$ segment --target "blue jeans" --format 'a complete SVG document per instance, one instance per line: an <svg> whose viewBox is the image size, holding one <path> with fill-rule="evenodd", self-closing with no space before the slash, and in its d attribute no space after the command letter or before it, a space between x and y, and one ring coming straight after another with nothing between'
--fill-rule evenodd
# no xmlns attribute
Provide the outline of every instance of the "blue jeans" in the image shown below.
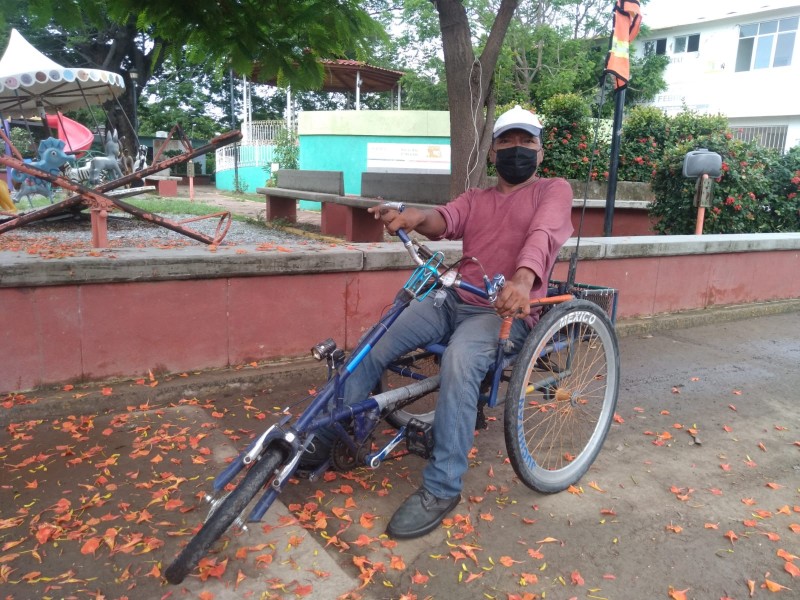
<svg viewBox="0 0 800 600"><path fill-rule="evenodd" d="M434 422L434 453L423 472L423 486L438 498L452 498L462 491L462 477L468 468L468 453L472 449L479 394L479 386L495 360L499 333L502 320L493 309L462 303L455 292L448 289L443 303L436 307L431 294L420 302L413 300L352 374L345 385L345 403L352 403L367 397L374 388L385 368L394 359L412 350L434 343L447 344L440 366L441 381ZM515 320L511 332L511 340L518 351L521 347L530 329L522 320Z"/></svg>

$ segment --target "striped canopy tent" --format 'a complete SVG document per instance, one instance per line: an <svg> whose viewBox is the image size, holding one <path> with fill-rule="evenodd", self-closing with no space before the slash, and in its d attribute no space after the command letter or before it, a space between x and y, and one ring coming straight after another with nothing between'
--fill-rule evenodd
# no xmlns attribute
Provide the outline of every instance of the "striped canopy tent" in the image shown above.
<svg viewBox="0 0 800 600"><path fill-rule="evenodd" d="M120 74L98 69L63 67L44 55L26 40L16 29L12 29L8 45L0 61L0 116L7 118L25 118L37 116L42 117L45 112L55 113L100 104L124 92L126 86Z"/></svg>

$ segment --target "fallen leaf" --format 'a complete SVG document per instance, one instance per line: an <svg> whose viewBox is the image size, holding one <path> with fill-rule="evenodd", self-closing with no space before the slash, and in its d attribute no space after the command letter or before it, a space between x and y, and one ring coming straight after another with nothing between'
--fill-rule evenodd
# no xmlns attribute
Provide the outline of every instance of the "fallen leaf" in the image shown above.
<svg viewBox="0 0 800 600"><path fill-rule="evenodd" d="M773 592L777 592L783 590L789 590L789 588L779 584L778 583L765 578L765 582L762 587L766 587L769 591Z"/></svg>
<svg viewBox="0 0 800 600"><path fill-rule="evenodd" d="M792 562L799 557L792 554L783 549L778 549L776 553L777 556L789 562Z"/></svg>
<svg viewBox="0 0 800 600"><path fill-rule="evenodd" d="M422 574L418 569L414 575L411 579L412 583L419 585L425 585L429 580L429 576Z"/></svg>
<svg viewBox="0 0 800 600"><path fill-rule="evenodd" d="M82 554L94 554L99 547L101 542L101 537L92 537L87 540L83 545L81 549Z"/></svg>
<svg viewBox="0 0 800 600"><path fill-rule="evenodd" d="M668 593L669 597L673 600L687 600L686 592L690 589L689 588L682 590L676 590L670 585Z"/></svg>

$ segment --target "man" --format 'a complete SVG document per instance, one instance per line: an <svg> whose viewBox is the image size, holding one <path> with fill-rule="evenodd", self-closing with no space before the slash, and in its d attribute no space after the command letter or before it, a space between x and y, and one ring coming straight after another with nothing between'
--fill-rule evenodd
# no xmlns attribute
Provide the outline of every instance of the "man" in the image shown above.
<svg viewBox="0 0 800 600"><path fill-rule="evenodd" d="M413 301L352 374L345 387L346 404L366 398L390 361L409 351L435 342L448 344L440 365L441 384L435 412L433 454L423 473L423 485L397 509L386 530L389 537L403 539L420 537L434 530L461 499L462 477L468 467L467 455L472 448L480 384L493 363L502 317L515 317L510 339L519 349L539 314L530 314L530 299L546 295L547 280L560 248L572 233L571 217L572 191L566 179L541 179L535 174L542 157L541 125L536 115L517 106L500 116L495 124L489 157L499 173L495 188L469 190L445 206L422 210L407 207L402 213L382 207L368 209L394 234L399 228L420 233L430 239L463 239L463 256L475 257L481 262L465 261L458 268L464 280L483 288L482 275L504 274L507 281L494 305L467 292L448 288L443 302L430 295L421 302ZM318 438L314 455L327 453L325 441Z"/></svg>

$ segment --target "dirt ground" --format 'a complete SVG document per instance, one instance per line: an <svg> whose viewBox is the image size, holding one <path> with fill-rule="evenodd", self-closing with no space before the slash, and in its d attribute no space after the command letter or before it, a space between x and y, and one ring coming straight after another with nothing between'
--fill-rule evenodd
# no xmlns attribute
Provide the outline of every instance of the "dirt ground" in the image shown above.
<svg viewBox="0 0 800 600"><path fill-rule="evenodd" d="M0 397L0 598L280 598L447 599L455 597L493 600L690 598L695 599L797 598L800 587L800 416L797 407L800 353L796 312L620 339L622 375L617 417L597 462L578 485L562 494L541 495L522 486L507 461L502 429L502 407L489 411L489 429L477 434L462 501L443 526L418 541L391 542L382 533L393 511L419 483L422 460L409 455L373 471L365 469L291 484L266 520L246 533L229 535L181 586L169 586L160 574L206 513L199 497L226 459L273 420L280 409L309 395L324 378L322 370L296 365L290 370L244 365L240 369L144 378Z"/></svg>

